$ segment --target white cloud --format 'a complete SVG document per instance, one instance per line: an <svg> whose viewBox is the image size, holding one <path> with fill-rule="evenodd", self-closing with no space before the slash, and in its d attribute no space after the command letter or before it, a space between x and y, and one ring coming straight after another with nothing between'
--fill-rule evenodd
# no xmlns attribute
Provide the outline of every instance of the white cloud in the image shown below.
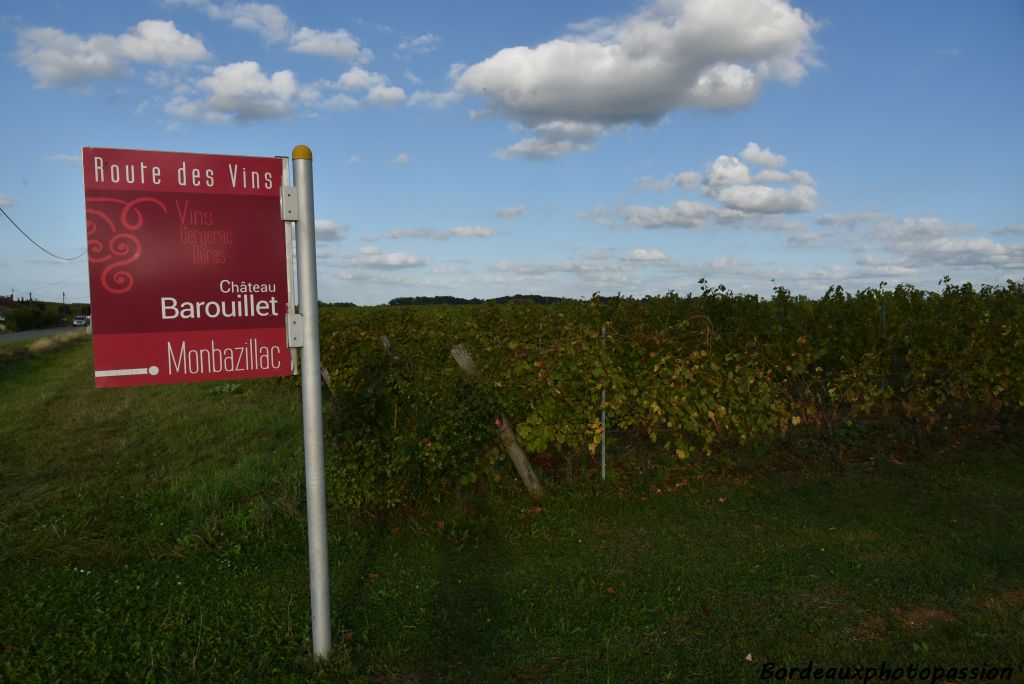
<svg viewBox="0 0 1024 684"><path fill-rule="evenodd" d="M392 161L393 164L400 165L405 165L409 164L410 160L409 155L403 152L398 154Z"/></svg>
<svg viewBox="0 0 1024 684"><path fill-rule="evenodd" d="M893 252L906 254L910 263L920 267L940 265L959 268L979 266L1024 269L1024 244L1004 244L987 237L962 239L946 237L941 237L922 241L918 240L892 243L887 245L887 249Z"/></svg>
<svg viewBox="0 0 1024 684"><path fill-rule="evenodd" d="M630 266L602 261L579 260L548 263L525 263L514 261L500 261L489 268L492 271L531 275L546 275L559 272L590 275L611 272L619 272L630 269Z"/></svg>
<svg viewBox="0 0 1024 684"><path fill-rule="evenodd" d="M441 92L427 91L415 91L409 98L409 105L413 106L422 105L434 109L441 109L457 101L462 98L462 94L455 91L445 91Z"/></svg>
<svg viewBox="0 0 1024 684"><path fill-rule="evenodd" d="M441 230L426 228L419 228L395 230L387 233L386 237L390 239L413 238L420 238L440 240L447 240L453 237L490 237L494 234L491 228L480 226L458 226L447 230Z"/></svg>
<svg viewBox="0 0 1024 684"><path fill-rule="evenodd" d="M324 241L328 242L339 241L346 239L349 228L347 224L340 224L332 220L324 219L315 219L315 227L316 239L319 241Z"/></svg>
<svg viewBox="0 0 1024 684"><path fill-rule="evenodd" d="M353 165L358 164L362 161L360 157L356 155L352 155L346 160L345 165Z"/></svg>
<svg viewBox="0 0 1024 684"><path fill-rule="evenodd" d="M807 212L815 207L817 197L813 178L804 171L787 171L771 168L752 175L748 166L735 156L721 155L709 164L703 176L695 172L682 172L675 176L676 184L683 190L701 189L705 197L716 202L721 206L699 201L679 200L669 206L652 207L628 204L614 211L601 207L582 216L607 227L660 228L696 228L712 224L743 224L760 229L790 230L801 226L773 218L779 215ZM744 151L746 155L759 158L762 163L781 163L785 158L750 143ZM668 186L669 182L644 177L638 181L638 185L660 189Z"/></svg>
<svg viewBox="0 0 1024 684"><path fill-rule="evenodd" d="M354 66L340 76L336 82L327 87L340 88L351 91L366 91L366 95L360 103L369 106L391 106L399 103L406 99L405 91L399 87L389 85L389 79L383 74L369 71L359 66ZM342 108L351 109L361 104L354 98L344 94L339 94L328 101Z"/></svg>
<svg viewBox="0 0 1024 684"><path fill-rule="evenodd" d="M493 234L493 230L487 227L472 225L468 225L466 226L458 226L451 229L450 232L452 235L466 237L491 237Z"/></svg>
<svg viewBox="0 0 1024 684"><path fill-rule="evenodd" d="M747 162L763 166L770 169L778 168L786 163L786 157L772 153L769 149L760 147L756 142L749 142L742 152L741 155Z"/></svg>
<svg viewBox="0 0 1024 684"><path fill-rule="evenodd" d="M572 152L592 150L598 137L605 128L599 124L562 120L554 120L533 126L536 137L526 138L502 150L497 151L495 156L504 159L520 157L532 160L542 160L554 158Z"/></svg>
<svg viewBox="0 0 1024 684"><path fill-rule="evenodd" d="M919 242L950 236L964 231L963 227L952 226L935 217L917 217L913 218L904 218L896 223L877 223L869 232L870 236L897 243L905 243L909 245Z"/></svg>
<svg viewBox="0 0 1024 684"><path fill-rule="evenodd" d="M359 100L345 93L337 93L328 98L324 102L324 106L330 109L343 110L354 110L360 106Z"/></svg>
<svg viewBox="0 0 1024 684"><path fill-rule="evenodd" d="M80 154L76 155L66 154L57 154L44 157L45 160L52 161L56 161L73 166L82 164L82 158Z"/></svg>
<svg viewBox="0 0 1024 684"><path fill-rule="evenodd" d="M343 28L332 31L322 31L306 27L302 27L290 37L289 50L294 52L332 57L351 62L367 62L373 60L373 54L371 50L360 46L359 41Z"/></svg>
<svg viewBox="0 0 1024 684"><path fill-rule="evenodd" d="M697 188L700 186L702 179L702 175L697 172L682 172L677 175L675 181L678 186L684 190L689 191Z"/></svg>
<svg viewBox="0 0 1024 684"><path fill-rule="evenodd" d="M751 180L748 166L734 156L721 155L715 159L706 171L705 184L712 187L749 184Z"/></svg>
<svg viewBox="0 0 1024 684"><path fill-rule="evenodd" d="M641 228L662 228L666 227L683 228L693 228L702 226L719 215L718 209L705 203L687 200L680 200L667 207L651 207L635 205L629 205L622 208L619 212L619 216L628 227Z"/></svg>
<svg viewBox="0 0 1024 684"><path fill-rule="evenodd" d="M663 251L655 249L636 249L622 256L623 261L644 262L661 262L669 260L667 256Z"/></svg>
<svg viewBox="0 0 1024 684"><path fill-rule="evenodd" d="M426 54L435 50L441 42L441 38L434 34L428 33L403 41L398 45L398 49L401 53L408 54Z"/></svg>
<svg viewBox="0 0 1024 684"><path fill-rule="evenodd" d="M915 274L917 269L906 265L906 259L886 260L871 256L866 256L856 261L857 265L864 267L859 271L858 275L862 277L881 278L907 277Z"/></svg>
<svg viewBox="0 0 1024 684"><path fill-rule="evenodd" d="M815 185L815 181L808 173L798 170L794 170L786 172L776 169L765 169L753 176L752 181L760 183L789 184Z"/></svg>
<svg viewBox="0 0 1024 684"><path fill-rule="evenodd" d="M429 260L425 258L402 252L384 253L366 253L360 250L361 254L353 258L353 263L363 267L374 268L394 269L418 267L429 264Z"/></svg>
<svg viewBox="0 0 1024 684"><path fill-rule="evenodd" d="M686 107L718 109L748 106L757 98L764 80L775 79L794 84L803 78L808 66L816 64L812 34L816 26L812 19L783 0L653 0L631 15L616 22L594 21L576 27L576 31L534 47L507 47L481 62L452 71L455 90L486 99L489 109L536 131L555 121L596 127L585 140L578 137L564 138L555 130L506 148L501 157L524 156L538 160L592 147L599 132L614 126L655 123L672 111Z"/></svg>
<svg viewBox="0 0 1024 684"><path fill-rule="evenodd" d="M364 101L371 105L390 106L398 104L406 98L405 91L401 88L396 86L374 85L369 91Z"/></svg>
<svg viewBox="0 0 1024 684"><path fill-rule="evenodd" d="M450 238L451 234L446 231L442 231L428 228L413 228L409 229L404 229L389 231L385 236L389 239L416 238L445 240Z"/></svg>
<svg viewBox="0 0 1024 684"><path fill-rule="evenodd" d="M126 76L132 64L180 65L208 59L211 55L201 40L180 32L172 21L143 20L121 35L97 34L84 39L55 28L27 28L18 34L18 61L35 79L38 87L60 86L86 83L93 80Z"/></svg>
<svg viewBox="0 0 1024 684"><path fill-rule="evenodd" d="M886 218L886 215L874 212L858 212L849 214L825 214L815 219L815 223L819 225L832 226L844 226L850 229L856 228L860 225L866 223L873 224Z"/></svg>
<svg viewBox="0 0 1024 684"><path fill-rule="evenodd" d="M540 138L527 138L494 153L498 158L507 159L521 157L531 160L542 160L551 159L568 153L593 149L593 144L588 142L579 142L567 140L547 140Z"/></svg>
<svg viewBox="0 0 1024 684"><path fill-rule="evenodd" d="M496 216L503 218L518 218L527 210L528 206L524 204L513 207L504 208L497 211Z"/></svg>
<svg viewBox="0 0 1024 684"><path fill-rule="evenodd" d="M352 90L368 90L376 86L387 84L387 79L383 74L370 72L363 68L358 66L354 66L340 76L338 80L337 85L345 89Z"/></svg>
<svg viewBox="0 0 1024 684"><path fill-rule="evenodd" d="M4 196L0 195L0 205L5 207L14 206L15 201L12 197Z"/></svg>
<svg viewBox="0 0 1024 684"><path fill-rule="evenodd" d="M807 231L790 236L787 241L790 246L799 247L811 246L820 242L823 236L819 233Z"/></svg>
<svg viewBox="0 0 1024 684"><path fill-rule="evenodd" d="M301 89L292 71L278 71L267 77L257 62L245 61L217 67L213 71L211 75L198 81L198 87L208 95L201 103L189 102L180 97L169 102L167 110L171 113L186 119L202 119L213 122L237 121L242 122L290 117L293 112L293 104Z"/></svg>
<svg viewBox="0 0 1024 684"><path fill-rule="evenodd" d="M211 19L228 22L232 27L257 33L269 42L280 42L289 38L291 24L286 14L277 5L248 2L229 2L218 4L209 0L165 0L168 4L190 6L206 13Z"/></svg>
<svg viewBox="0 0 1024 684"><path fill-rule="evenodd" d="M672 180L668 178L657 179L650 176L643 176L635 180L635 186L640 189L658 191L662 191L667 190L671 186Z"/></svg>
<svg viewBox="0 0 1024 684"><path fill-rule="evenodd" d="M721 155L715 159L706 171L703 191L706 196L719 202L727 208L746 213L761 214L786 214L810 211L816 206L817 192L811 185L815 182L810 175L802 171L784 172L771 167L751 177L750 168L736 157ZM743 153L744 157L757 159L759 164L777 165L785 162L785 157L761 149L754 143L749 143ZM790 188L763 185L758 182L767 182L779 184L792 184Z"/></svg>
<svg viewBox="0 0 1024 684"><path fill-rule="evenodd" d="M784 214L805 212L813 209L816 203L817 194L814 188L804 185L797 185L789 189L772 187L761 185L734 185L709 189L708 195L731 209L748 213L769 214Z"/></svg>

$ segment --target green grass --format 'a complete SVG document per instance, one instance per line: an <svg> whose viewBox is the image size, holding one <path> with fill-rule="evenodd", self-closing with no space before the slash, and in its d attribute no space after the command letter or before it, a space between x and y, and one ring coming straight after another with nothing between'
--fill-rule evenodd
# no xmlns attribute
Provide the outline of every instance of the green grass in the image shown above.
<svg viewBox="0 0 1024 684"><path fill-rule="evenodd" d="M664 471L647 487L615 469L606 484L583 478L572 488L549 481L550 496L537 507L512 487L454 494L438 507L374 517L329 508L334 655L323 665L311 660L299 391L290 379L109 390L92 389L91 346L81 339L46 353L14 355L0 365L0 681L757 681L764 663L807 665L1012 666L1020 679L1024 663L1024 463L1020 447L993 439L956 445L925 459L885 453L840 475L816 467L752 472L742 477L702 477L694 470Z"/></svg>

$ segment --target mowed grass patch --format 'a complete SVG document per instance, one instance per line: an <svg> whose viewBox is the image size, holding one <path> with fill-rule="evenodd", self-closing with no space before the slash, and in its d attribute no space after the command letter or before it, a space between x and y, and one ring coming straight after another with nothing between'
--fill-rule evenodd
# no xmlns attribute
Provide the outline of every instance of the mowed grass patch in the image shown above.
<svg viewBox="0 0 1024 684"><path fill-rule="evenodd" d="M92 547L99 545L97 556L161 557L199 535L207 542L215 541L221 521L239 510L277 504L294 511L301 493L291 461L298 457L301 476L301 410L297 403L297 392L290 380L182 385L98 390L93 387L91 347L87 339L58 350L25 358L2 371L4 422L0 434L0 499L0 526L8 542L3 552L58 562L69 558L89 560ZM291 481L290 489L282 490L280 479Z"/></svg>
<svg viewBox="0 0 1024 684"><path fill-rule="evenodd" d="M438 507L377 516L328 505L334 654L327 664L312 661L310 644L299 391L290 379L110 390L93 390L90 343L83 341L19 360L0 369L4 421L0 425L0 677L15 681L757 681L766 664L838 666L1012 666L1019 679L1024 658L1024 460L1018 446L993 440L960 445L940 455L908 460L881 453L869 464L852 464L843 475L813 467L724 479L682 469L646 486L613 468L607 483L583 479L571 488L549 482L549 497L529 502L515 486L453 493Z"/></svg>
<svg viewBox="0 0 1024 684"><path fill-rule="evenodd" d="M944 462L882 467L875 472L857 471L841 477L814 471L745 482L697 481L668 494L627 487L621 492L597 487L557 494L541 505L434 521L418 521L412 528L384 538L365 583L370 593L349 608L347 625L354 631L350 656L372 673L423 680L684 681L758 680L766 663L804 668L810 660L822 666L900 664L967 666L999 663L1020 669L1024 621L1017 607L1024 580L1020 535L1024 530L1021 461L1011 450L966 449ZM424 536L436 541L410 569L411 548L422 548Z"/></svg>

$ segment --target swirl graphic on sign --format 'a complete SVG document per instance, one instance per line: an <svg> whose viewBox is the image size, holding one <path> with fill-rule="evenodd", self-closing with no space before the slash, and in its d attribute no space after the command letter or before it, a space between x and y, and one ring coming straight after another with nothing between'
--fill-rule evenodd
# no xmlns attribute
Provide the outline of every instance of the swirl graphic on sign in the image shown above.
<svg viewBox="0 0 1024 684"><path fill-rule="evenodd" d="M140 205L154 204L167 214L166 204L156 198L142 197L129 201L107 197L87 197L86 213L89 262L106 265L100 274L100 285L110 294L122 294L131 290L134 284L134 276L128 267L139 259L142 253L141 241L132 233L139 230L146 220ZM121 206L120 213L115 210L111 213L96 205L113 204Z"/></svg>

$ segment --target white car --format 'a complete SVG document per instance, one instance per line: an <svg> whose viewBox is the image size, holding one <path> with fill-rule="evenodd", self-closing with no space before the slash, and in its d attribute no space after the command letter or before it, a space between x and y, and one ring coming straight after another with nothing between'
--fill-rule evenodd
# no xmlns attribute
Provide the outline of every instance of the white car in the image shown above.
<svg viewBox="0 0 1024 684"><path fill-rule="evenodd" d="M72 325L75 327L87 326L89 323L89 316L80 315L73 318Z"/></svg>

